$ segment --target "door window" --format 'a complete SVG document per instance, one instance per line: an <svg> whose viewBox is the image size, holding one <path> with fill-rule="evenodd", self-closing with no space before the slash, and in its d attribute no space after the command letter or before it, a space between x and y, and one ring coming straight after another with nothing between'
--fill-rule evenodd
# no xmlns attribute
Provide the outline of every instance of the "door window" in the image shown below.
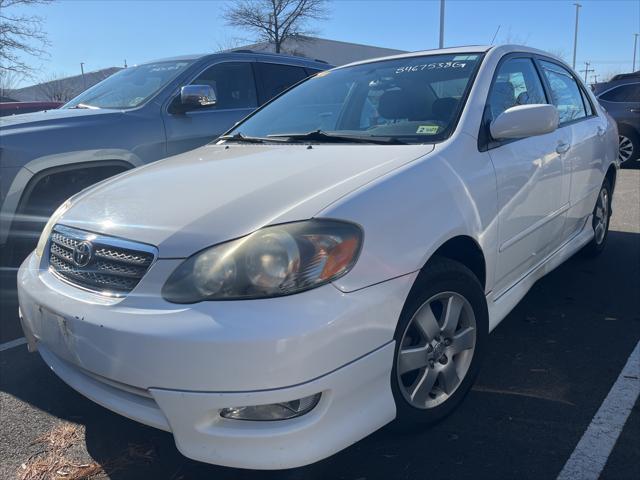
<svg viewBox="0 0 640 480"><path fill-rule="evenodd" d="M506 61L500 66L490 92L488 100L488 113L491 121L507 109L517 105L538 104L547 104L546 99L540 78L531 59L527 58L514 58Z"/></svg>
<svg viewBox="0 0 640 480"><path fill-rule="evenodd" d="M215 65L207 69L194 80L190 83L197 85L210 85L213 89L217 97L217 101L213 108L221 109L253 108L257 107L257 100L254 77L250 62L223 62Z"/></svg>
<svg viewBox="0 0 640 480"><path fill-rule="evenodd" d="M307 74L304 68L286 65L269 63L263 63L259 62L255 64L260 80L259 96L261 104L269 100L288 88L292 85L307 77Z"/></svg>
<svg viewBox="0 0 640 480"><path fill-rule="evenodd" d="M554 63L541 61L542 69L550 87L552 100L558 111L561 125L568 122L582 118L587 116L580 88L572 75L564 68Z"/></svg>
<svg viewBox="0 0 640 480"><path fill-rule="evenodd" d="M640 102L640 83L633 84L628 84L619 86L614 88L603 94L600 98L605 101L614 102Z"/></svg>

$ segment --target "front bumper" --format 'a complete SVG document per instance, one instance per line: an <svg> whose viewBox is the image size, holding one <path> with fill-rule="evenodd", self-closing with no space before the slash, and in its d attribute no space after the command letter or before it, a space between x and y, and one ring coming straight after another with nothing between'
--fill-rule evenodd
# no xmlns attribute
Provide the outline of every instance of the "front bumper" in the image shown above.
<svg viewBox="0 0 640 480"><path fill-rule="evenodd" d="M394 419L395 407L390 387L390 373L393 361L393 334L399 314L415 275L409 275L346 295L330 285L296 295L266 300L227 302L207 302L183 307L163 301L156 292L177 261L157 261L138 288L127 298L108 300L66 284L41 268L33 254L23 263L18 276L18 292L25 336L38 348L43 359L66 383L96 402L127 417L173 433L177 447L186 457L226 466L267 469L287 468L308 464L335 453ZM290 420L262 422L227 420L218 415L222 408L283 402L322 392L320 403L310 413Z"/></svg>

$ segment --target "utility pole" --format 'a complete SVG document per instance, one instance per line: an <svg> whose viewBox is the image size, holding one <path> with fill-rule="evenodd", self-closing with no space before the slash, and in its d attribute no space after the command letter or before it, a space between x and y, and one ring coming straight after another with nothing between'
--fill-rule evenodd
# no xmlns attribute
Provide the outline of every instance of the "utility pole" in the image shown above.
<svg viewBox="0 0 640 480"><path fill-rule="evenodd" d="M599 82L597 80L598 78L598 76L599 75L596 74L592 75L592 79L594 84Z"/></svg>
<svg viewBox="0 0 640 480"><path fill-rule="evenodd" d="M440 0L440 23L439 44L439 48L444 48L444 32L445 10L445 0Z"/></svg>
<svg viewBox="0 0 640 480"><path fill-rule="evenodd" d="M590 69L589 66L590 66L590 62L586 61L588 62L585 62L585 67L583 71L584 73L584 80L586 85L587 83L587 77L588 73L596 71L594 69Z"/></svg>
<svg viewBox="0 0 640 480"><path fill-rule="evenodd" d="M634 36L634 42L633 57L633 61L632 72L635 72L636 58L636 53L638 36L640 35L639 33L635 33Z"/></svg>
<svg viewBox="0 0 640 480"><path fill-rule="evenodd" d="M128 68L127 61L128 60L124 59L124 67L125 69Z"/></svg>
<svg viewBox="0 0 640 480"><path fill-rule="evenodd" d="M578 29L579 13L579 9L580 9L582 5L581 4L576 2L574 4L576 8L575 21L574 39L573 60L572 67L575 71L576 63L577 42L578 36Z"/></svg>
<svg viewBox="0 0 640 480"><path fill-rule="evenodd" d="M86 80L84 72L84 62L80 62L81 71L83 83L84 89L86 89Z"/></svg>

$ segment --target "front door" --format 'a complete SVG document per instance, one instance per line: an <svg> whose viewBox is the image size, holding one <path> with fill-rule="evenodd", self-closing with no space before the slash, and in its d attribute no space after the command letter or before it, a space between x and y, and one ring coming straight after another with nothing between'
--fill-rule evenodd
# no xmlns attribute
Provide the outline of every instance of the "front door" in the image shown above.
<svg viewBox="0 0 640 480"><path fill-rule="evenodd" d="M194 149L212 141L254 110L258 104L256 86L251 61L233 61L217 63L207 68L190 83L196 85L210 85L216 94L217 100L215 105L205 107L195 108L191 111L177 113L170 104L164 115L164 119L167 139L167 155L173 155ZM179 102L179 95L174 98L174 102Z"/></svg>
<svg viewBox="0 0 640 480"><path fill-rule="evenodd" d="M570 176L565 165L565 156L569 148L557 131L543 135L500 142L488 139L487 147L497 175L499 248L496 270L495 285L496 294L499 295L523 277L541 261L550 244L561 236L564 226L566 205L568 201ZM501 63L495 76L489 95L483 124L487 125L502 112L515 105L548 103L540 77L532 59L525 56L508 57Z"/></svg>

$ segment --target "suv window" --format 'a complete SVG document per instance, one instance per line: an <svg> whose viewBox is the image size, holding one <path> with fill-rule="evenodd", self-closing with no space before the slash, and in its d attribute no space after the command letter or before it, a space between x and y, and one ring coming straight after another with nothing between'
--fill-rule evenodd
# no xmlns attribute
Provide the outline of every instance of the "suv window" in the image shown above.
<svg viewBox="0 0 640 480"><path fill-rule="evenodd" d="M261 104L266 102L294 84L307 77L306 71L301 67L278 64L257 62L255 65L259 80L259 96Z"/></svg>
<svg viewBox="0 0 640 480"><path fill-rule="evenodd" d="M587 116L580 89L576 81L568 70L556 64L545 61L540 61L544 74L549 84L553 104L557 107L561 124L582 118Z"/></svg>
<svg viewBox="0 0 640 480"><path fill-rule="evenodd" d="M219 109L250 108L257 108L257 98L254 77L250 62L224 62L212 66L206 70L190 83L197 85L210 85L216 94L217 102L213 107Z"/></svg>
<svg viewBox="0 0 640 480"><path fill-rule="evenodd" d="M614 102L640 102L640 83L635 83L633 84L627 84L616 87L603 94L600 98L605 101Z"/></svg>
<svg viewBox="0 0 640 480"><path fill-rule="evenodd" d="M528 58L514 58L506 61L500 66L490 92L488 100L488 107L489 121L493 120L504 111L514 106L530 104L546 104L547 102L541 81L532 60Z"/></svg>

